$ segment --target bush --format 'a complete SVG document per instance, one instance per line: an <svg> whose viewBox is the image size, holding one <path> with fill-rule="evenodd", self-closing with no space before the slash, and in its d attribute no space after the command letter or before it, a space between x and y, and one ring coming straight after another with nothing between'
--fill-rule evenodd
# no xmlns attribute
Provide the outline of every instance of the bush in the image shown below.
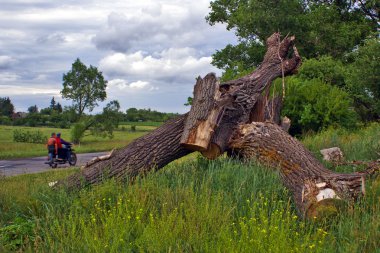
<svg viewBox="0 0 380 253"><path fill-rule="evenodd" d="M42 144L45 143L48 137L42 134L42 132L38 130L33 132L27 131L24 132L24 131L20 129L17 129L13 130L13 141L16 142L36 143Z"/></svg>
<svg viewBox="0 0 380 253"><path fill-rule="evenodd" d="M86 130L86 123L81 121L74 124L72 129L71 130L71 140L76 144L80 143L81 140L84 136L84 134Z"/></svg>
<svg viewBox="0 0 380 253"><path fill-rule="evenodd" d="M11 125L12 123L9 117L5 116L0 116L0 124L3 125Z"/></svg>
<svg viewBox="0 0 380 253"><path fill-rule="evenodd" d="M296 78L289 78L287 82L288 89L282 114L287 116L293 121L289 132L294 135L300 134L311 131L317 132L330 126L340 126L346 128L355 128L358 117L352 106L353 102L348 93L338 87L327 84L318 79L315 79L302 81Z"/></svg>

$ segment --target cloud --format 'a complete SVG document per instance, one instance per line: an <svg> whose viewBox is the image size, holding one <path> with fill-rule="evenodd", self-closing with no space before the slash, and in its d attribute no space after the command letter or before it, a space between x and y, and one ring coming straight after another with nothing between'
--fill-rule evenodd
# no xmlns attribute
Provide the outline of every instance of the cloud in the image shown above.
<svg viewBox="0 0 380 253"><path fill-rule="evenodd" d="M225 36L225 26L216 25L212 29L203 18L207 15L209 2L207 1L182 1L180 5L175 1L160 1L160 3L149 1L145 1L145 7L129 12L121 12L117 11L113 12L108 15L107 24L96 35L93 40L98 49L110 49L119 52L130 52L142 50L148 52L161 51L166 48L171 48L185 45L196 48L205 47L202 49L210 50L204 46L206 40L210 44L217 44L218 48L225 45L226 41L231 41L231 37Z"/></svg>
<svg viewBox="0 0 380 253"><path fill-rule="evenodd" d="M10 56L4 55L0 55L0 69L6 69L12 67L10 66L16 62L16 60Z"/></svg>
<svg viewBox="0 0 380 253"><path fill-rule="evenodd" d="M0 74L0 83L5 83L15 81L19 79L21 77L18 74L10 72L3 72L1 73Z"/></svg>
<svg viewBox="0 0 380 253"><path fill-rule="evenodd" d="M147 55L140 51L131 54L117 53L110 54L102 59L99 63L99 68L109 76L119 76L137 79L143 77L150 80L153 79L171 84L176 83L179 85L185 82L192 82L199 75L204 75L209 72L218 71L210 64L211 60L211 57L205 57L197 56L196 50L189 48L169 48L153 55Z"/></svg>
<svg viewBox="0 0 380 253"><path fill-rule="evenodd" d="M2 0L0 11L0 96L10 96L18 110L26 110L28 106L36 104L41 108L45 107L50 101L52 95L59 99L59 91L62 87L62 74L70 70L73 62L78 57L87 65L98 66L108 81L108 100L119 99L122 108L135 107L142 107L175 112L188 110L181 105L191 93L195 78L199 75L203 76L209 72L221 73L210 64L212 53L235 41L233 33L226 31L224 25L209 26L204 19L208 12L209 0L192 1L188 0L169 0L111 1L89 0L74 1L28 0Z"/></svg>
<svg viewBox="0 0 380 253"><path fill-rule="evenodd" d="M129 83L125 80L123 79L113 79L108 82L108 86L107 88L108 92L118 92L122 91L123 92L141 92L154 91L159 89L159 88L152 85L148 82L139 80L134 82Z"/></svg>
<svg viewBox="0 0 380 253"><path fill-rule="evenodd" d="M43 87L29 87L10 85L0 85L0 94L5 94L8 96L17 95L46 95L59 96L60 92L60 90Z"/></svg>

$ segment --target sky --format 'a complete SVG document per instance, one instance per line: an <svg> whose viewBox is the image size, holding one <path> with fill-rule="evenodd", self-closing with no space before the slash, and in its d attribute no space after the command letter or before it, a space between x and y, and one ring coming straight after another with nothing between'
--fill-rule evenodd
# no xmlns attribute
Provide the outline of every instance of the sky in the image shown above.
<svg viewBox="0 0 380 253"><path fill-rule="evenodd" d="M195 78L214 71L218 76L222 72L211 65L211 55L218 49L222 49L228 44L236 43L234 33L226 30L224 25L211 26L204 20L209 11L209 1L205 0L134 0L109 1L99 0L0 0L0 97L9 97L15 106L16 111L26 111L29 106L36 105L41 109L49 106L52 97L64 105L71 105L71 101L62 99L60 94L63 74L69 71L73 62L78 58L85 64L96 66L108 81L107 90L107 99L97 110L107 102L117 98L123 111L131 107L152 109L167 112L185 112L190 109L183 105L192 94Z"/></svg>

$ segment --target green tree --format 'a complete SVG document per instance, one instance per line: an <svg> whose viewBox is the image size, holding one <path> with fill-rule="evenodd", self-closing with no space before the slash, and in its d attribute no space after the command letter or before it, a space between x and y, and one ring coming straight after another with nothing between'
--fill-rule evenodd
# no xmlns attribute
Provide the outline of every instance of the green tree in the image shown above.
<svg viewBox="0 0 380 253"><path fill-rule="evenodd" d="M323 55L330 55L336 58L342 58L372 32L376 32L379 26L360 8L361 4L354 1L331 1L273 0L264 1L258 0L216 0L210 3L211 10L206 19L212 25L219 23L225 23L228 30L234 30L239 42L237 45L228 45L223 49L216 52L213 56L213 64L222 69L232 78L241 72L256 66L261 62L265 49L264 43L266 38L274 32L279 31L283 34L296 34L298 48L302 57L311 58Z"/></svg>
<svg viewBox="0 0 380 253"><path fill-rule="evenodd" d="M50 103L50 108L53 110L55 110L56 106L56 102L54 96L53 96Z"/></svg>
<svg viewBox="0 0 380 253"><path fill-rule="evenodd" d="M14 112L14 106L11 101L9 97L0 97L0 115L2 115L8 117L12 117L12 116Z"/></svg>
<svg viewBox="0 0 380 253"><path fill-rule="evenodd" d="M122 114L120 111L120 105L117 100L113 100L106 105L103 109L102 114L84 116L77 122L73 126L71 133L71 140L75 143L79 143L82 138L86 136L86 131L89 130L88 135L93 135L105 137L113 138L113 132L118 126L122 118Z"/></svg>
<svg viewBox="0 0 380 253"><path fill-rule="evenodd" d="M35 106L31 106L28 108L28 112L31 113L38 113L38 109L37 105L33 105Z"/></svg>
<svg viewBox="0 0 380 253"><path fill-rule="evenodd" d="M62 105L58 102L55 108L55 109L58 113L62 113L63 112Z"/></svg>
<svg viewBox="0 0 380 253"><path fill-rule="evenodd" d="M96 105L97 107L99 101L104 101L107 95L106 92L107 82L104 78L102 74L96 67L92 66L88 67L81 62L79 58L72 64L72 68L70 71L63 75L63 88L61 92L63 98L73 100L73 105L80 118L86 108L91 112Z"/></svg>
<svg viewBox="0 0 380 253"><path fill-rule="evenodd" d="M379 37L374 37L376 38L369 39L352 54L354 61L348 68L346 80L349 92L352 94L355 102L355 106L362 119L366 121L380 119L380 41Z"/></svg>
<svg viewBox="0 0 380 253"><path fill-rule="evenodd" d="M296 77L287 78L286 85L287 83L287 95L282 113L291 119L292 121L290 133L294 135L300 134L311 131L316 132L330 126L339 126L347 128L355 127L358 118L357 114L353 109L353 102L348 93L338 87L325 83L321 79L303 80Z"/></svg>

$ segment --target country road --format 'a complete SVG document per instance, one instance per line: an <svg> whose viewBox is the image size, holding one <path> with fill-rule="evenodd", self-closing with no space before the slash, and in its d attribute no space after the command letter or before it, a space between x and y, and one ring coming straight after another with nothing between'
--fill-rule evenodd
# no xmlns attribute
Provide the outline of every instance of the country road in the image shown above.
<svg viewBox="0 0 380 253"><path fill-rule="evenodd" d="M42 156L44 157L27 158L11 160L0 160L0 176L11 176L23 174L37 173L46 171L53 170L48 164L45 164L47 156ZM78 161L76 166L80 166L95 157L106 154L108 152L99 152L97 153L93 153L77 154ZM62 165L58 165L57 169L65 168L69 168L69 163Z"/></svg>

